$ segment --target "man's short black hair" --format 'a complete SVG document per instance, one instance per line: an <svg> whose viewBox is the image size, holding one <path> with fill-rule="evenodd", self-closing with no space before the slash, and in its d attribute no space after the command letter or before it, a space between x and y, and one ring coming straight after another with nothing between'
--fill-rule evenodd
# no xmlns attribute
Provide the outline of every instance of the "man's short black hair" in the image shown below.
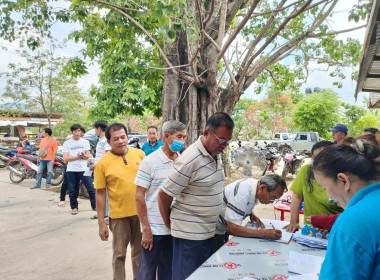
<svg viewBox="0 0 380 280"><path fill-rule="evenodd" d="M206 123L206 128L210 128L213 130L215 130L220 127L225 127L231 130L234 128L234 122L230 116L226 113L222 112L217 112L208 119Z"/></svg>
<svg viewBox="0 0 380 280"><path fill-rule="evenodd" d="M156 131L157 133L158 131L158 127L152 125L148 127L147 130L147 132L150 128L154 128Z"/></svg>
<svg viewBox="0 0 380 280"><path fill-rule="evenodd" d="M99 120L95 122L93 126L97 129L98 128L100 127L103 132L106 130L107 126L107 122L103 120Z"/></svg>
<svg viewBox="0 0 380 280"><path fill-rule="evenodd" d="M84 129L81 125L80 130L84 133L86 133L85 127Z"/></svg>
<svg viewBox="0 0 380 280"><path fill-rule="evenodd" d="M49 134L50 137L52 134L52 130L50 128L46 128L44 129L45 133Z"/></svg>
<svg viewBox="0 0 380 280"><path fill-rule="evenodd" d="M362 131L367 132L368 132L375 135L375 134L379 132L379 129L375 128L367 128Z"/></svg>
<svg viewBox="0 0 380 280"><path fill-rule="evenodd" d="M110 140L111 136L111 132L116 131L120 131L118 130L124 129L126 135L128 135L127 129L124 124L118 123L114 123L110 125L109 125L106 130L105 133L106 139L109 140Z"/></svg>
<svg viewBox="0 0 380 280"><path fill-rule="evenodd" d="M73 124L70 128L71 132L72 132L81 128L82 127L78 124Z"/></svg>

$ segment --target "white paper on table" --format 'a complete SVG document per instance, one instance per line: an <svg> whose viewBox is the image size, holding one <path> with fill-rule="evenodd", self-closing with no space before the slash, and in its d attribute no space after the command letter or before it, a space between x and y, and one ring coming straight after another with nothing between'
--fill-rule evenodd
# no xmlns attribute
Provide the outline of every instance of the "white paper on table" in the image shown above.
<svg viewBox="0 0 380 280"><path fill-rule="evenodd" d="M318 275L315 273L306 273L308 274L297 275L293 275L288 277L287 280L318 280Z"/></svg>
<svg viewBox="0 0 380 280"><path fill-rule="evenodd" d="M91 171L88 167L83 174L83 176L91 176L92 174L92 169Z"/></svg>
<svg viewBox="0 0 380 280"><path fill-rule="evenodd" d="M283 229L284 226L288 225L288 222L284 221L269 219L268 219L262 218L264 219L260 219L264 224L266 229L270 229L274 227L276 229L281 230L282 234L281 239L276 240L272 240L281 243L286 243L287 245L290 241L293 235L293 233L290 233ZM254 229L261 229L253 225L249 222L248 222L246 226L246 227Z"/></svg>
<svg viewBox="0 0 380 280"><path fill-rule="evenodd" d="M240 279L238 280L255 280L256 278L245 277Z"/></svg>
<svg viewBox="0 0 380 280"><path fill-rule="evenodd" d="M289 251L288 271L291 272L299 274L314 273L319 273L323 262L324 261L324 257L300 253L293 251Z"/></svg>

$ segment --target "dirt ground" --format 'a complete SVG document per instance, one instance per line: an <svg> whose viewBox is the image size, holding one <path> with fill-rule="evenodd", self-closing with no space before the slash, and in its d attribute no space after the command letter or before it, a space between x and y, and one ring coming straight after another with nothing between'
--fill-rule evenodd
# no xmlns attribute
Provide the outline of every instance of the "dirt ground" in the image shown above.
<svg viewBox="0 0 380 280"><path fill-rule="evenodd" d="M66 207L58 207L59 193L45 190L29 190L36 180L26 180L19 184L12 184L9 179L9 171L5 169L0 169L0 231L3 241L0 245L0 279L4 280L13 279L26 279L30 280L51 279L59 280L68 279L112 279L112 269L111 265L112 253L112 233L108 241L102 242L98 236L97 220L89 219L94 213L91 208L88 200L83 200L79 207L79 214L75 216L71 215L68 196L66 198ZM258 217L280 219L280 213L274 210L272 205L264 205L258 204L253 211ZM132 279L132 272L129 253L127 251L126 269L127 279ZM227 183L242 177L239 172L235 172ZM289 187L292 180L290 175L287 181ZM289 215L285 215L285 219L289 221ZM258 172L254 177L260 177Z"/></svg>

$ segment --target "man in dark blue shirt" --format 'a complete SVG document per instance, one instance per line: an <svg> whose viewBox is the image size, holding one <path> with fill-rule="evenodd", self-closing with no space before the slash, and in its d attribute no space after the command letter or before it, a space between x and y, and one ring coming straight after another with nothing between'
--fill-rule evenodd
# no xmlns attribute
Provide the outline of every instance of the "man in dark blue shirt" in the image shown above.
<svg viewBox="0 0 380 280"><path fill-rule="evenodd" d="M158 128L155 126L149 126L147 130L147 132L148 142L147 142L143 145L141 149L143 150L147 157L150 153L151 153L155 151L160 147L163 146L163 142L159 141L158 138Z"/></svg>

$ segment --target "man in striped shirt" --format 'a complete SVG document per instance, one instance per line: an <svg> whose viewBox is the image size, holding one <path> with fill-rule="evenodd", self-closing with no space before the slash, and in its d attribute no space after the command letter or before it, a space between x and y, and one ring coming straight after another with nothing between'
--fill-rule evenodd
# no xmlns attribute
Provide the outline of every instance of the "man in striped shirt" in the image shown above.
<svg viewBox="0 0 380 280"><path fill-rule="evenodd" d="M215 233L215 226L222 206L224 173L220 154L228 145L232 136L234 124L230 116L222 112L218 112L209 118L202 136L185 151L179 160L175 162L163 186L159 192L159 207L165 225L170 228L173 239L173 257L172 270L173 280L184 280L201 265L211 255L213 237Z"/></svg>
<svg viewBox="0 0 380 280"><path fill-rule="evenodd" d="M265 229L264 225L258 217L253 213L253 209L258 201L262 204L269 204L280 198L287 189L285 181L278 174L268 174L260 180L249 178L239 180L228 185L224 188L223 195L223 206L216 227L216 233L214 239L214 252L216 251L227 241L225 237L226 232L234 236L251 237L256 237L270 239L277 239L281 238L281 231L274 229ZM249 216L251 223L261 229L252 229L240 226L244 219Z"/></svg>
<svg viewBox="0 0 380 280"><path fill-rule="evenodd" d="M172 280L172 238L170 234L170 230L165 226L158 208L158 192L160 188L169 174L174 162L179 158L179 152L182 150L186 136L186 125L178 121L166 121L162 127L162 132L164 136L164 145L154 152L145 157L141 164L135 180L137 186L136 195L136 205L137 211L142 227L142 253L137 276L137 280L156 280L156 274L158 280Z"/></svg>

